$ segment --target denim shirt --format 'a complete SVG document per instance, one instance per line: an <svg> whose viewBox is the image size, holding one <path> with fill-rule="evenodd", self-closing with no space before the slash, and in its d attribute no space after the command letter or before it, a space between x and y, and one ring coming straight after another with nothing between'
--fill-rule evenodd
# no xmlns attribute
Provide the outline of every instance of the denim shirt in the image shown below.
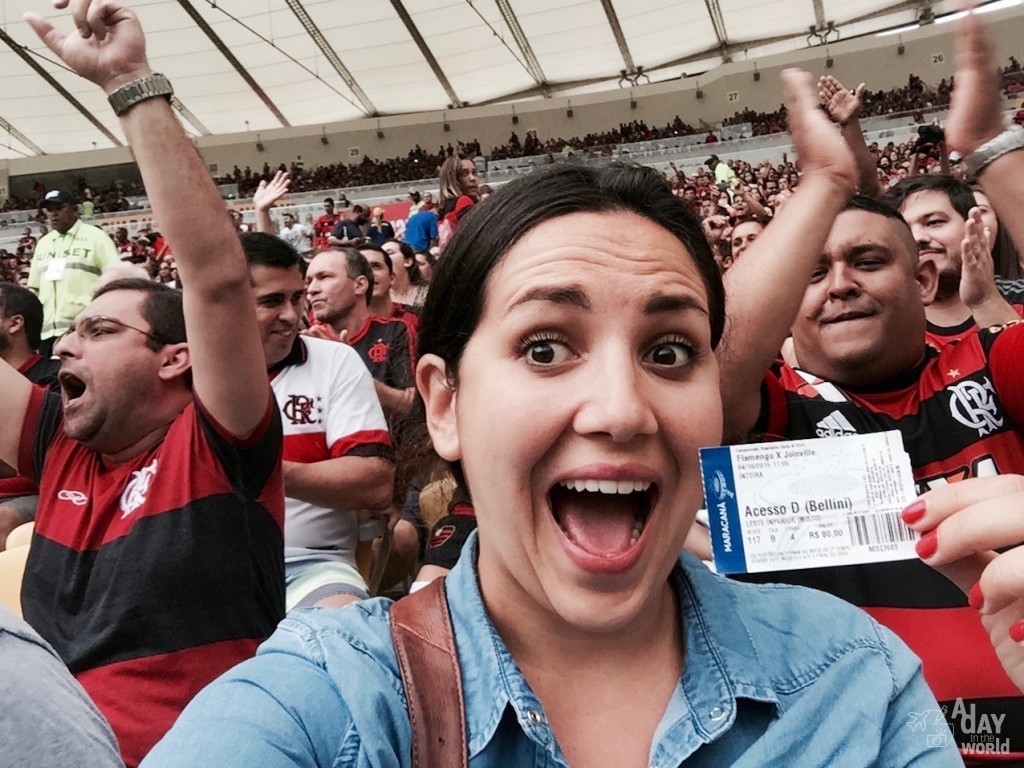
<svg viewBox="0 0 1024 768"><path fill-rule="evenodd" d="M650 767L687 766L962 766L937 703L923 682L919 662L897 637L859 610L826 594L794 586L736 584L712 573L692 556L684 553L670 579L679 597L686 648L683 674L656 731L649 758ZM353 766L377 768L411 766L411 734L401 680L390 636L388 600L374 599L340 609L304 609L290 614L254 658L229 671L199 694L142 765L146 768L173 766ZM537 699L488 617L480 593L475 566L476 536L472 535L446 585L463 679L470 763L473 768L552 767L568 765ZM436 692L439 706L455 697L454 687Z"/></svg>

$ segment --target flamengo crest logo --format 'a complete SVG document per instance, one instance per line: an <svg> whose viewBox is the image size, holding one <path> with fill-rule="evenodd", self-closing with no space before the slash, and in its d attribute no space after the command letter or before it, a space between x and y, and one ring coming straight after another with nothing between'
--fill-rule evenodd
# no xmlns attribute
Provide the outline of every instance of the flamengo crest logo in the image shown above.
<svg viewBox="0 0 1024 768"><path fill-rule="evenodd" d="M966 380L947 388L952 394L950 401L950 411L954 418L965 426L978 430L979 436L985 436L1004 426L1004 419L998 415L994 388L987 376L982 383L970 380Z"/></svg>
<svg viewBox="0 0 1024 768"><path fill-rule="evenodd" d="M282 409L285 416L290 420L293 425L299 425L316 424L319 420L313 416L314 407L320 398L316 401L311 397L303 395L289 395L288 399L285 403Z"/></svg>
<svg viewBox="0 0 1024 768"><path fill-rule="evenodd" d="M119 505L122 512L121 520L125 518L143 505L146 500L152 480L155 476L158 466L158 462L155 458L150 464L137 471L132 471L132 477L121 496Z"/></svg>

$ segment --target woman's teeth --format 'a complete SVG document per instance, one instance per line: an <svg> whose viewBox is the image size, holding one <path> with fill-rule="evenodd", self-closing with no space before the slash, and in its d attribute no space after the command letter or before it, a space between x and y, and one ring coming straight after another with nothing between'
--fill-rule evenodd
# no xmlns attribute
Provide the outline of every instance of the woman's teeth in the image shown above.
<svg viewBox="0 0 1024 768"><path fill-rule="evenodd" d="M559 485L568 489L580 492L597 492L605 494L628 494L636 492L645 492L651 487L652 483L648 481L623 481L588 479L573 479L560 481Z"/></svg>

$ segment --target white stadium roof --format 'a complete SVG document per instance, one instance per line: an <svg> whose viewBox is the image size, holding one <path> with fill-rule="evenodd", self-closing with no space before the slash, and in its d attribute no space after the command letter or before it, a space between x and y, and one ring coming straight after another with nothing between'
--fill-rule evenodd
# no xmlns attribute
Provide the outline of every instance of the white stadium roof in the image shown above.
<svg viewBox="0 0 1024 768"><path fill-rule="evenodd" d="M770 55L932 20L956 9L951 0L520 0L136 0L130 4L142 19L153 68L168 75L176 88L176 104L187 130L197 136L333 123L360 118L615 89L622 83L660 81L709 70L724 62ZM3 0L0 28L0 159L108 148L124 143L116 121L99 90L62 67L20 18L25 9L52 14L65 31L71 26L66 13L54 13L46 0ZM1018 5L1023 0L999 0L988 7Z"/></svg>

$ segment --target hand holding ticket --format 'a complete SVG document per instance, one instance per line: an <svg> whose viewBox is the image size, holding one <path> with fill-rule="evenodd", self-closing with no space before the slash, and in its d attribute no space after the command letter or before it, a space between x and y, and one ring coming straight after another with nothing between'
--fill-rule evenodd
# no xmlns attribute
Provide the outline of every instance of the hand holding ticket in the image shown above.
<svg viewBox="0 0 1024 768"><path fill-rule="evenodd" d="M898 513L916 497L911 465L898 431L872 434L700 449L702 472L716 570L722 573L748 573L913 559L918 535L904 525Z"/></svg>

